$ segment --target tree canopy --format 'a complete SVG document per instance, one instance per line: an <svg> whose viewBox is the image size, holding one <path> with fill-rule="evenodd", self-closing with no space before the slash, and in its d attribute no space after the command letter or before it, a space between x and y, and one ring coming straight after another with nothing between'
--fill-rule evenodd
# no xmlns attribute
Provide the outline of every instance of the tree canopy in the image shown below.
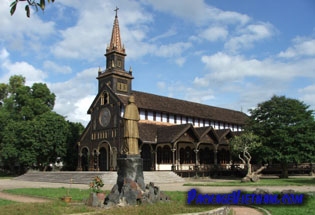
<svg viewBox="0 0 315 215"><path fill-rule="evenodd" d="M25 85L25 78L21 76L12 76L8 84L2 83L0 85L0 150L0 160L12 170L16 166L24 168L34 167L44 169L51 163L54 163L58 157L64 158L69 154L68 150L75 150L76 142L83 129L74 130L75 125L80 128L83 127L80 123L73 125L73 123L66 121L64 117L54 112L53 109L55 101L55 96L44 83L34 83L31 87ZM76 163L71 163L71 165L76 165Z"/></svg>
<svg viewBox="0 0 315 215"><path fill-rule="evenodd" d="M284 96L274 96L269 100L261 103L254 109L250 109L250 119L249 128L255 135L259 136L263 146L260 151L260 157L267 162L278 162L282 164L284 178L288 176L287 164L291 163L310 162L315 160L315 128L314 111L309 110L309 106L298 100L287 98Z"/></svg>

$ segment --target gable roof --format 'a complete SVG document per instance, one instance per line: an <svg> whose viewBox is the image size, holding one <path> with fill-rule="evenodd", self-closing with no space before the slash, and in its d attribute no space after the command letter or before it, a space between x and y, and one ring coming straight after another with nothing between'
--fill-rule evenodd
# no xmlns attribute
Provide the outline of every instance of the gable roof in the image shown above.
<svg viewBox="0 0 315 215"><path fill-rule="evenodd" d="M216 130L211 126L207 127L201 127L195 128L195 129L199 135L200 137L200 141L207 142L207 138L210 138L216 141L217 142L219 141L219 137L217 131L219 130Z"/></svg>
<svg viewBox="0 0 315 215"><path fill-rule="evenodd" d="M142 92L136 91L131 92L135 97L135 102L139 109L143 109L162 112L177 115L181 115L185 116L211 120L242 125L244 125L247 118L246 114L239 111L232 110L218 107L211 106L193 102L171 98ZM118 95L124 104L128 104L128 96Z"/></svg>
<svg viewBox="0 0 315 215"><path fill-rule="evenodd" d="M222 130L218 130L216 131L218 135L219 139L219 141L224 138L227 137L232 138L234 136L233 132L229 129L220 129Z"/></svg>
<svg viewBox="0 0 315 215"><path fill-rule="evenodd" d="M157 130L157 135L158 137L157 142L160 143L173 143L177 141L180 137L186 133L186 132L191 131L194 137L197 141L199 138L199 137L192 125L193 124L182 124L180 125L174 125L166 127L162 127Z"/></svg>
<svg viewBox="0 0 315 215"><path fill-rule="evenodd" d="M87 114L91 114L93 109L97 104L99 101L101 97L101 94L106 91L106 92L110 93L110 94L115 100L120 101L120 96L119 98L115 92L113 92L113 91L109 86L105 85L103 90L99 92L98 93L95 97L89 108L87 112Z"/></svg>

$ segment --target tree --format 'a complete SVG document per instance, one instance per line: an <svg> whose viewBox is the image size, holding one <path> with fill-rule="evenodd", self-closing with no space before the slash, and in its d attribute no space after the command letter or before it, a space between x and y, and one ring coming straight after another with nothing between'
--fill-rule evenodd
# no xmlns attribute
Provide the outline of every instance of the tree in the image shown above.
<svg viewBox="0 0 315 215"><path fill-rule="evenodd" d="M64 161L64 169L67 170L73 171L76 170L78 158L78 147L77 143L84 129L84 126L80 123L76 123L70 122L68 121L69 132L68 134L66 150L66 154L63 158L62 160Z"/></svg>
<svg viewBox="0 0 315 215"><path fill-rule="evenodd" d="M2 105L0 107L0 158L12 171L16 165L23 170L30 167L38 166L45 170L50 163L54 163L57 157L65 157L67 149L66 144L70 134L69 127L67 122L64 117L52 111L55 103L55 95L51 93L46 84L40 83L35 83L30 87L25 85L25 78L21 76L11 76L8 84L0 83Z"/></svg>
<svg viewBox="0 0 315 215"><path fill-rule="evenodd" d="M33 137L35 140L32 146L36 155L36 161L37 165L39 165L42 170L46 170L50 163L54 163L58 157L64 157L66 154L66 144L69 133L69 129L68 124L64 118L58 114L54 112L47 112L37 116L33 121L34 128L34 133Z"/></svg>
<svg viewBox="0 0 315 215"><path fill-rule="evenodd" d="M288 176L288 163L310 162L315 160L315 123L313 111L309 110L309 106L298 100L287 98L284 96L274 96L269 100L261 103L254 109L249 110L251 115L250 118L249 128L255 135L259 136L263 146L260 151L260 155L265 161L272 162L277 162L281 164L282 170L282 177L287 178Z"/></svg>
<svg viewBox="0 0 315 215"><path fill-rule="evenodd" d="M244 182L248 182L251 181L255 182L259 180L259 175L258 175L262 170L266 168L266 166L263 167L254 172L252 169L252 165L251 163L252 157L251 153L255 150L259 149L261 147L261 143L259 140L258 136L255 135L251 132L245 132L238 136L234 136L231 141L231 152L237 154L237 157L240 159L247 169L247 173L245 177L241 180Z"/></svg>
<svg viewBox="0 0 315 215"><path fill-rule="evenodd" d="M15 76L10 77L9 84L4 84L3 82L0 86L0 89L2 89L2 98L0 98L2 101L4 110L10 113L12 119L17 120L32 120L36 116L52 110L54 106L55 100L55 94L50 92L46 84L40 83L35 83L30 87L25 85L25 77L15 75Z"/></svg>
<svg viewBox="0 0 315 215"><path fill-rule="evenodd" d="M32 0L15 0L11 3L10 8L10 12L11 16L15 13L16 9L18 3L22 1L27 2L27 5L25 7L26 15L29 19L30 15L30 6L36 9L37 12L39 7L43 12L45 10L46 0L38 0L40 1ZM52 2L53 4L54 0L47 0L48 3Z"/></svg>

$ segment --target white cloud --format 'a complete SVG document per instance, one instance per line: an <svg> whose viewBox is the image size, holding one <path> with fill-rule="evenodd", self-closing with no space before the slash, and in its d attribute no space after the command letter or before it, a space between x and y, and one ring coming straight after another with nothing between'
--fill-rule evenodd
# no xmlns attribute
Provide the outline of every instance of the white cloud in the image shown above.
<svg viewBox="0 0 315 215"><path fill-rule="evenodd" d="M72 70L70 66L68 66L58 65L57 63L47 60L48 61L44 61L43 65L44 69L48 70L54 73L68 74L72 72Z"/></svg>
<svg viewBox="0 0 315 215"><path fill-rule="evenodd" d="M166 87L166 83L161 81L159 81L158 83L157 81L157 86L160 90L164 90Z"/></svg>
<svg viewBox="0 0 315 215"><path fill-rule="evenodd" d="M93 81L97 75L98 68L90 68L76 74L76 76L69 80L64 82L54 83L48 84L49 88L56 94L56 100L54 110L61 115L66 116L69 121L76 122L80 122L86 125L91 117L86 113L97 93L97 82ZM89 79L91 81L85 81Z"/></svg>
<svg viewBox="0 0 315 215"><path fill-rule="evenodd" d="M177 34L177 32L174 28L170 28L169 30L161 34L150 39L150 42L154 42L158 40L164 39L175 35Z"/></svg>
<svg viewBox="0 0 315 215"><path fill-rule="evenodd" d="M306 104L311 106L311 110L312 108L315 112L315 84L311 85L310 85L303 88L299 90L299 92L301 95L301 101L302 101Z"/></svg>
<svg viewBox="0 0 315 215"><path fill-rule="evenodd" d="M230 55L220 52L213 55L207 56L202 56L202 62L205 63L208 72L206 76L210 81L210 78L217 81L242 81L246 77L266 78L275 80L284 81L289 81L293 78L299 76L314 77L315 75L314 71L315 63L312 59L294 62L294 61L288 63L279 61L269 58L263 60L259 60L254 58L248 58L244 56L240 55ZM196 81L200 82L201 78L199 77Z"/></svg>
<svg viewBox="0 0 315 215"><path fill-rule="evenodd" d="M186 58L182 57L180 57L176 59L175 62L178 66L184 66L182 65L186 62Z"/></svg>
<svg viewBox="0 0 315 215"><path fill-rule="evenodd" d="M26 85L31 85L36 82L43 82L44 80L47 76L44 72L39 69L37 69L33 66L28 63L23 61L15 62L11 62L9 53L6 49L2 49L0 53L0 67L1 71L0 82L5 83L7 83L10 77L14 75L21 75L26 78Z"/></svg>
<svg viewBox="0 0 315 215"><path fill-rule="evenodd" d="M286 58L291 58L305 56L315 56L315 39L305 38L298 37L293 40L294 45L292 46L294 47L290 47L284 51L280 52L278 55L279 57Z"/></svg>
<svg viewBox="0 0 315 215"><path fill-rule="evenodd" d="M207 29L200 33L200 37L201 37L209 41L213 42L219 40L223 40L227 37L228 33L228 31L225 27L219 26L212 26L208 28Z"/></svg>
<svg viewBox="0 0 315 215"><path fill-rule="evenodd" d="M157 56L166 57L179 56L183 52L192 46L192 44L188 42L178 42L172 44L162 45L158 47L157 46L155 50L151 50L151 53L155 53Z"/></svg>
<svg viewBox="0 0 315 215"><path fill-rule="evenodd" d="M263 60L253 59L239 55L230 55L220 52L210 56L203 56L201 61L205 64L207 71L203 76L195 77L193 82L196 89L200 88L216 92L217 94L228 93L228 95L238 95L238 101L234 102L230 101L230 105L236 105L230 107L238 109L237 103L241 103L245 110L254 106L258 103L269 99L272 95L277 94L283 95L284 91L288 93L288 97L297 95L293 94L290 94L290 84L294 82L297 78L306 78L313 81L315 77L315 59L305 59L296 61L286 62L277 61L276 59L268 58ZM303 100L307 103L315 106L315 93L314 86L311 86L299 91L301 100ZM204 93L201 91L200 96Z"/></svg>
<svg viewBox="0 0 315 215"><path fill-rule="evenodd" d="M161 0L157 1L153 0L142 0L142 2L149 4L153 6L155 10L166 12L172 14L185 20L189 22L193 22L199 25L202 25L209 22L209 21L213 22L226 23L233 23L244 24L246 23L251 19L246 15L235 12L229 11L223 11L219 9L206 4L204 0L193 0L195 1L187 0L171 0L173 1L165 0Z"/></svg>
<svg viewBox="0 0 315 215"><path fill-rule="evenodd" d="M80 3L80 7L77 7L77 2L69 1L63 1L59 4L64 4L75 7L79 15L76 25L69 27L64 30L60 30L60 34L62 38L52 49L54 55L61 58L84 59L89 61L93 61L104 54L106 49L106 45L110 42L111 33L114 17L114 9L116 5L112 2L99 0L92 3L88 2ZM119 18L119 22L122 40L126 47L130 58L137 56L138 48L132 51L134 43L139 44L146 36L147 27L146 25L151 22L152 17L143 10L138 2L134 1L125 2L125 1L120 4L124 6L121 8L122 12L118 14Z"/></svg>
<svg viewBox="0 0 315 215"><path fill-rule="evenodd" d="M37 13L31 13L31 19L26 18L24 7L25 7L25 2L20 2L17 7L16 11L13 16L10 16L10 5L12 1L6 0L4 1L0 1L0 42L6 43L6 45L13 49L21 51L29 50L38 51L44 48L39 44L51 35L55 34L55 23L50 21L48 22L44 22L39 18Z"/></svg>
<svg viewBox="0 0 315 215"><path fill-rule="evenodd" d="M271 37L275 34L275 30L273 26L269 23L258 23L256 24L251 24L237 30L236 35L231 37L225 44L225 48L233 52L237 52L238 50L243 49L251 48L254 44L254 43Z"/></svg>

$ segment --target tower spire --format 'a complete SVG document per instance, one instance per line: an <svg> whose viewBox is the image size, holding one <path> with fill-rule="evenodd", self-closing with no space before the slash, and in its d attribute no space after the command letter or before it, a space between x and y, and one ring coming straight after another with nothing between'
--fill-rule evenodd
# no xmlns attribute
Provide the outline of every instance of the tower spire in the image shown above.
<svg viewBox="0 0 315 215"><path fill-rule="evenodd" d="M119 52L125 54L125 50L121 42L120 32L118 19L118 15L117 14L119 9L117 6L115 10L115 17L112 32L111 40L109 46L106 50L107 53L110 52L114 51Z"/></svg>
<svg viewBox="0 0 315 215"><path fill-rule="evenodd" d="M100 72L98 77L99 81L99 92L102 92L105 88L110 87L115 93L118 92L123 94L130 95L132 88L132 81L133 77L131 72L125 71L125 59L126 55L124 46L123 46L121 41L119 25L118 18L118 12L119 8L117 6L115 10L115 17L113 25L111 38L110 43L107 47L105 55L106 59L106 68L104 72Z"/></svg>

